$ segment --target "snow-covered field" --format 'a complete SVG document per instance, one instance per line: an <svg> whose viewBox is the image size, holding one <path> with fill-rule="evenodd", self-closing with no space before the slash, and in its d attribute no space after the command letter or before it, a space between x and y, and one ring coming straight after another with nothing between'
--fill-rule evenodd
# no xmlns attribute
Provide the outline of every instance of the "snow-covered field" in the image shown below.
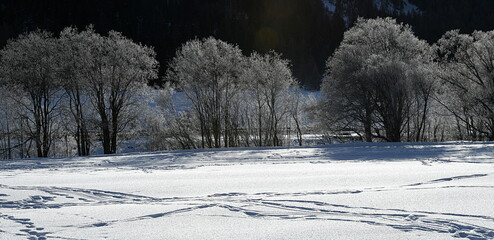
<svg viewBox="0 0 494 240"><path fill-rule="evenodd" d="M225 239L450 239L454 238L477 239L494 239L494 143L456 143L422 144L359 143L334 145L323 147L207 150L179 151L63 159L37 159L0 162L0 239Z"/></svg>

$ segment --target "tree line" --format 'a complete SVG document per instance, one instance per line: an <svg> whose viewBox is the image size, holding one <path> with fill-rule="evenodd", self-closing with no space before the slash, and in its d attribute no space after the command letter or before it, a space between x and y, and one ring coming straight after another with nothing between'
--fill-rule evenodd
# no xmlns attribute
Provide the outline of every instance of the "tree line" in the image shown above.
<svg viewBox="0 0 494 240"><path fill-rule="evenodd" d="M255 52L248 56L244 55L238 46L210 37L200 40L196 39L186 42L178 51L168 67L166 78L169 82L177 82L176 88L181 91L190 104L187 112L177 113L170 93L161 96L161 106L162 114L155 116L155 124L160 122L160 119L165 119L170 123L162 125L160 130L154 132L152 139L159 144L166 144L171 147L190 148L210 148L233 147L266 146L280 146L288 144L290 140L285 132L292 126L297 135L301 137L305 126L300 123L307 120L307 115L303 106L310 105L311 98L302 95L301 89L292 74L290 63L279 54L273 51L263 54ZM315 104L314 98L311 104Z"/></svg>
<svg viewBox="0 0 494 240"><path fill-rule="evenodd" d="M302 90L292 73L290 62L274 51L244 54L239 46L212 37L189 40L182 45L166 68L164 80L168 84L157 90L146 85L150 80L158 78L158 63L153 48L136 43L115 30L101 36L91 26L80 32L75 28L66 28L56 37L47 31L36 30L12 40L0 51L0 83L2 94L0 105L0 150L3 158L12 158L89 155L99 149L106 154L117 153L120 142L132 139L142 139L146 150L298 145L304 144L304 133L318 134L330 139L339 138L344 131L357 134L362 141L391 141L494 140L494 32L477 31L472 34L462 34L456 30L445 33L442 38L432 45L414 35L410 26L389 18L358 19L354 26L345 32L342 43L328 60L320 97Z"/></svg>
<svg viewBox="0 0 494 240"><path fill-rule="evenodd" d="M35 149L36 157L48 157L55 143L62 137L73 137L76 142L78 155L86 155L90 153L93 139L91 135L95 133L100 137L105 154L116 152L117 136L128 128L137 111L133 109L138 100L136 91L142 86L146 86L148 79L157 77L157 63L154 52L151 48L138 44L116 32L110 31L107 36L102 36L94 32L92 28L79 32L72 28L66 28L61 33L59 38L54 38L51 33L39 30L22 35L8 43L1 51L0 67L2 94L2 132L7 135L1 138L6 141L3 150L10 159L15 148L19 158L32 156L31 147Z"/></svg>
<svg viewBox="0 0 494 240"><path fill-rule="evenodd" d="M105 36L96 33L91 26L82 31L72 28L65 28L56 38L49 32L38 30L9 41L0 52L0 83L3 99L0 104L1 148L3 158L43 157L73 155L85 156L94 152L94 148L100 148L104 154L117 153L119 142L136 137L146 137L146 148L153 150L176 148L211 148L245 146L280 146L287 142L283 131L293 120L300 124L302 117L300 111L294 104L301 104L299 88L292 74L289 62L273 51L265 54L253 53L249 56L244 55L238 46L213 38L197 39L186 42L177 52L166 73L166 79L173 84L156 91L147 85L150 79L157 79L158 65L153 48L136 43L117 32L111 31ZM190 106L179 111L172 100L176 88L183 93ZM298 135L302 135L301 125L296 123Z"/></svg>

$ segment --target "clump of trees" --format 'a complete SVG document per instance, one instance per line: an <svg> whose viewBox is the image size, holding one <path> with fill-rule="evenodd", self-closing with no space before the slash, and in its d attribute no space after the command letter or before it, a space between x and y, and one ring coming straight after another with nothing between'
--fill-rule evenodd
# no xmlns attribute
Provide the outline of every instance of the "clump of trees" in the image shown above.
<svg viewBox="0 0 494 240"><path fill-rule="evenodd" d="M69 98L69 104L70 110L76 123L76 139L80 148L81 155L87 155L90 143L84 109L84 100L89 101L96 115L96 122L102 141L104 154L117 153L118 135L127 130L129 126L137 117L135 108L139 103L139 90L146 86L148 80L157 78L157 72L158 64L155 58L155 53L153 49L136 43L114 31L110 31L106 37L97 34L90 28L78 34L77 30L68 28L63 31L60 38L62 48L62 58L66 59L62 65L63 70L60 77L64 80L64 88Z"/></svg>
<svg viewBox="0 0 494 240"><path fill-rule="evenodd" d="M64 138L68 142L67 135L72 135L77 143L77 155L89 155L95 134L102 139L103 153L115 153L119 135L129 128L136 116L133 108L138 102L138 89L145 86L148 80L157 77L157 64L154 51L148 47L137 44L118 33L112 31L106 36L100 36L90 27L81 33L72 28L67 28L61 32L60 37L56 38L46 31L37 31L22 35L8 43L0 53L0 83L2 90L8 94L2 95L3 122L7 125L2 129L8 135L4 138L8 143L5 149L11 159L13 149L18 149L19 157L31 157L30 150L31 146L36 147L36 157L48 157L57 139ZM26 150L25 144L29 144Z"/></svg>
<svg viewBox="0 0 494 240"><path fill-rule="evenodd" d="M471 34L461 34L457 31L449 31L436 43L431 45L415 36L410 27L390 18L360 19L345 34L341 45L327 61L327 68L319 100L301 89L292 74L290 62L274 51L244 55L238 46L214 38L194 39L183 44L167 67L164 78L168 82L161 90L147 87L148 80L158 78L158 63L153 49L135 42L112 30L105 36L98 34L90 27L82 31L67 27L56 38L49 32L39 30L22 35L10 41L0 52L0 153L3 158L11 158L88 155L100 147L105 154L117 153L120 141L131 138L144 138L146 150L237 147L250 146L281 146L304 142L303 136L308 132L335 137L348 132L356 133L365 141L391 141L494 140L494 32L477 31Z"/></svg>
<svg viewBox="0 0 494 240"><path fill-rule="evenodd" d="M432 46L416 37L408 25L401 24L390 18L378 19L359 19L354 26L347 31L340 46L328 60L326 78L322 85L321 107L318 115L323 128L335 132L346 130L354 131L367 141L381 140L394 142L405 141L419 141L458 140L494 140L494 102L493 79L494 63L492 54L494 49L493 33L476 31L472 34L459 34L458 30L447 32L437 43Z"/></svg>
<svg viewBox="0 0 494 240"><path fill-rule="evenodd" d="M53 142L57 129L55 117L63 95L60 88L61 82L57 77L58 65L55 53L57 49L57 43L50 33L42 31L37 31L25 35L21 35L17 40L9 42L5 48L1 51L0 66L2 81L2 85L6 87L12 94L8 95L15 104L20 107L19 112L19 118L26 119L28 135L35 143L38 157L47 157Z"/></svg>
<svg viewBox="0 0 494 240"><path fill-rule="evenodd" d="M192 105L189 113L196 119L199 127L200 142L198 146L209 148L247 146L281 146L287 138L285 132L293 121L298 121L298 115L291 112L296 108L292 108L293 101L287 101L289 97L293 95L293 89L297 89L298 87L290 69L289 62L273 51L262 55L255 52L249 57L243 55L240 49L236 46L210 37L202 40L193 40L186 43L180 48L169 66L166 78L177 82L177 87L183 92Z"/></svg>
<svg viewBox="0 0 494 240"><path fill-rule="evenodd" d="M442 104L451 112L455 119L458 129L458 137L463 139L478 140L494 140L494 31L484 32L480 31L476 31L471 34L460 34L458 30L454 30L448 32L437 42L435 56L439 64L440 72L439 77L444 86L439 99Z"/></svg>
<svg viewBox="0 0 494 240"><path fill-rule="evenodd" d="M324 95L324 105L323 117L331 124L336 123L336 128L362 129L364 139L371 142L374 137L394 142L401 141L404 134L407 136L406 140L422 141L428 113L430 97L434 89L434 78L429 68L432 66L431 47L425 42L414 36L409 26L397 23L394 19L382 18L368 20L359 19L354 26L345 33L342 43L327 63L326 81L322 83L322 91Z"/></svg>
<svg viewBox="0 0 494 240"><path fill-rule="evenodd" d="M218 148L222 146L235 146L235 135L234 131L238 128L234 113L235 102L240 91L241 79L240 77L244 62L241 50L236 46L211 38L202 41L198 40L193 40L186 43L180 49L170 65L167 78L176 81L192 104L193 111L199 122L202 147L214 147Z"/></svg>
<svg viewBox="0 0 494 240"><path fill-rule="evenodd" d="M265 54L254 53L246 57L237 46L211 37L200 40L196 39L185 43L170 63L165 77L170 84L157 91L145 86L148 81L157 77L158 64L153 49L136 43L112 30L104 37L89 27L83 31L66 27L57 38L45 31L35 31L10 41L1 53L0 64L2 99L0 121L2 129L1 141L4 158L25 157L73 156L73 149L81 156L90 155L96 146L106 154L116 153L121 140L132 137L146 137L146 148L150 150L177 148L211 148L249 146L280 146L290 142L290 128L293 124L301 145L305 118L305 103L290 69L289 62L273 51ZM178 108L174 96L183 95L188 105ZM35 147L36 155L32 154Z"/></svg>
<svg viewBox="0 0 494 240"><path fill-rule="evenodd" d="M246 114L247 127L251 133L251 141L257 146L279 146L283 144L280 135L283 135L282 130L288 128L286 125L290 119L290 114L297 110L294 107L295 101L291 101L294 96L292 90L296 84L295 79L292 77L288 61L282 59L280 55L274 52L270 52L264 55L254 53L247 59L249 70L244 74L247 92L246 100L254 100L247 103L244 111L251 114ZM299 118L295 117L294 121L295 125Z"/></svg>

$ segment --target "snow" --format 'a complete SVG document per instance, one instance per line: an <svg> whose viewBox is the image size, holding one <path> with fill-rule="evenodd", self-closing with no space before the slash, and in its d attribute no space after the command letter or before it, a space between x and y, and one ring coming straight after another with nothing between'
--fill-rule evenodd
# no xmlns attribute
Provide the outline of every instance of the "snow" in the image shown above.
<svg viewBox="0 0 494 240"><path fill-rule="evenodd" d="M494 143L472 143L450 142L444 143L356 143L312 147L268 148L250 148L178 151L124 154L105 156L4 161L0 162L0 239L38 239L51 238L74 239L337 239L450 239L455 237L469 239L494 239L494 208L491 203L494 196Z"/></svg>

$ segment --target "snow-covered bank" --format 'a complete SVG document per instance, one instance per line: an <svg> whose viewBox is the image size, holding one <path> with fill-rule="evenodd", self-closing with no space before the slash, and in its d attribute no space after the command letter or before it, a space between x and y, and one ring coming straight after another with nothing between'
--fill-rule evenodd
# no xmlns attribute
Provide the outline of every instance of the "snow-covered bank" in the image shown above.
<svg viewBox="0 0 494 240"><path fill-rule="evenodd" d="M0 160L0 170L52 169L67 168L81 168L85 171L89 168L109 168L164 169L191 168L202 166L210 166L255 163L270 163L277 164L281 163L312 162L357 161L420 161L426 164L432 162L457 162L480 163L494 163L494 143L490 142L478 143L446 142L448 143L356 143L338 144L323 146L299 147L259 148L198 149L194 150L183 150L147 153L134 153L107 155L100 155L89 157L7 160Z"/></svg>
<svg viewBox="0 0 494 240"><path fill-rule="evenodd" d="M0 239L52 238L75 239L293 239L450 239L454 237L474 239L494 239L494 208L491 203L494 196L494 143L391 144L381 143L368 144L359 143L304 148L234 149L180 151L64 159L37 159L0 162Z"/></svg>

